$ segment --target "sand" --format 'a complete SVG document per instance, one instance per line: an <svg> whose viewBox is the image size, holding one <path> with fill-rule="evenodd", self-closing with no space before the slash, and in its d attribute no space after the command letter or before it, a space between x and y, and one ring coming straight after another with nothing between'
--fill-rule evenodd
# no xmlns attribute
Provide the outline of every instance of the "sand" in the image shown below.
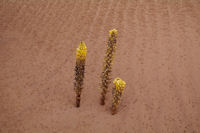
<svg viewBox="0 0 200 133"><path fill-rule="evenodd" d="M40 0L0 0L0 133L200 133L200 0L50 0L46 1ZM116 115L111 115L110 109L112 96L111 93L112 83L107 95L105 107L100 105L100 75L102 71L103 59L105 54L108 35L108 31L114 28L118 30L118 34L116 54L114 60L112 78L119 77L126 81L126 85L120 106ZM85 79L80 108L75 108L75 93L73 89L76 49L82 39L86 43L88 51L87 55Z"/></svg>

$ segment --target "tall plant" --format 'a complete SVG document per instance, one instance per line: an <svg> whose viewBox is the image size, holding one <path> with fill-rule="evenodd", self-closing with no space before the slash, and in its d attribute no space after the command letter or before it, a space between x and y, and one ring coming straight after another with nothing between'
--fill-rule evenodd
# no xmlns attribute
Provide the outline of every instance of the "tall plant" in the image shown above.
<svg viewBox="0 0 200 133"><path fill-rule="evenodd" d="M76 50L76 59L75 74L75 78L74 87L76 94L76 107L80 107L81 94L83 87L84 72L85 70L85 63L87 51L87 48L84 42L82 41L81 41L79 46Z"/></svg>
<svg viewBox="0 0 200 133"><path fill-rule="evenodd" d="M104 58L103 69L103 71L101 75L101 92L102 90L101 95L101 105L104 105L105 103L105 99L108 88L111 81L111 77L112 65L115 52L116 48L116 46L117 40L116 42L117 36L117 30L115 29L109 31L109 37L108 41L107 46L106 54Z"/></svg>

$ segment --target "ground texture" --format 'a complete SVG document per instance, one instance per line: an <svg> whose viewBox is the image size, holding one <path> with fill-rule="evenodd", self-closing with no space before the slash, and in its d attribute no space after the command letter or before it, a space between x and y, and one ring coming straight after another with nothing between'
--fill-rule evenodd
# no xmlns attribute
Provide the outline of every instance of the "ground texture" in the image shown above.
<svg viewBox="0 0 200 133"><path fill-rule="evenodd" d="M46 1L42 0L0 0L0 133L200 133L200 0L78 0L50 0ZM100 105L100 78L109 30L115 28L118 30L118 41L113 68L112 78L119 77L126 81L127 85L125 89L122 102L116 115L112 116L110 111L111 103L111 87L107 95L106 103L105 107ZM88 49L84 87L80 108L75 108L75 93L73 89L75 60L76 49L82 39L84 40Z"/></svg>

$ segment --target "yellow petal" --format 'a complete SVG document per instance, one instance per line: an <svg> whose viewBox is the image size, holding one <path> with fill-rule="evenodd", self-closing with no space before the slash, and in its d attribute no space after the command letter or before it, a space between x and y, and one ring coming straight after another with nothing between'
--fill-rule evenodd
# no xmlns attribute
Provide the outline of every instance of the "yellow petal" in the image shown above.
<svg viewBox="0 0 200 133"><path fill-rule="evenodd" d="M124 81L121 79L117 77L118 78L115 78L113 82L115 85L117 90L123 91L123 89L124 89L126 84L125 81Z"/></svg>
<svg viewBox="0 0 200 133"><path fill-rule="evenodd" d="M117 32L119 32L115 29L113 29L109 31L109 36L111 36L113 34L117 35Z"/></svg>
<svg viewBox="0 0 200 133"><path fill-rule="evenodd" d="M84 42L85 41L81 41L78 48L77 47L76 54L76 58L82 60L86 58L87 50L87 48Z"/></svg>

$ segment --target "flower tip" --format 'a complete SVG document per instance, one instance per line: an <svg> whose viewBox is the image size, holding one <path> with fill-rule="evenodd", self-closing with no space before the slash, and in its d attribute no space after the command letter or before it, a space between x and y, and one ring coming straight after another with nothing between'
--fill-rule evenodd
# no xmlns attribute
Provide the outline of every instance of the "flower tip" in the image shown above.
<svg viewBox="0 0 200 133"><path fill-rule="evenodd" d="M109 31L109 35L111 36L113 34L117 35L117 32L119 32L115 29L113 29Z"/></svg>
<svg viewBox="0 0 200 133"><path fill-rule="evenodd" d="M87 49L86 45L84 41L81 41L78 48L82 50L86 50Z"/></svg>
<svg viewBox="0 0 200 133"><path fill-rule="evenodd" d="M114 79L113 83L117 86L122 86L120 87L125 88L126 82L121 79L117 77L117 78Z"/></svg>
<svg viewBox="0 0 200 133"><path fill-rule="evenodd" d="M86 45L84 41L81 41L76 51L77 51L76 55L77 54L76 58L79 59L83 60L84 59L86 58L87 49Z"/></svg>

